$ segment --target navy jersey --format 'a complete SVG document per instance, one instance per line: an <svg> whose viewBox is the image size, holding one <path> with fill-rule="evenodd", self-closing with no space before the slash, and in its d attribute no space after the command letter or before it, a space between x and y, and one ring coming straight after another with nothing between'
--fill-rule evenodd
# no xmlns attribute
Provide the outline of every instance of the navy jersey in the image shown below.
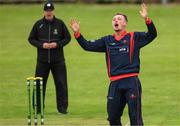
<svg viewBox="0 0 180 126"><path fill-rule="evenodd" d="M138 75L140 68L140 60L139 56L140 52L140 49L152 41L157 35L156 29L152 21L150 21L146 23L148 30L148 32L131 32L127 33L126 31L123 32L120 39L118 40L115 35L109 35L96 40L87 41L79 32L79 35L75 35L78 42L81 46L82 48L88 51L99 52L105 52L106 56L106 61L107 65L108 73L109 76L111 81L117 80L119 79Z"/></svg>

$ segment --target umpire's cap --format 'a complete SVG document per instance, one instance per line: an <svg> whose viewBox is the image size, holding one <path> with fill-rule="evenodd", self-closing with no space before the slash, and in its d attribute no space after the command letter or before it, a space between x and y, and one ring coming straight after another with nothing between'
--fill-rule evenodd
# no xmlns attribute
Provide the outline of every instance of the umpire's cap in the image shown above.
<svg viewBox="0 0 180 126"><path fill-rule="evenodd" d="M44 7L44 11L50 10L51 11L55 10L54 9L54 6L52 2L49 2L45 3Z"/></svg>

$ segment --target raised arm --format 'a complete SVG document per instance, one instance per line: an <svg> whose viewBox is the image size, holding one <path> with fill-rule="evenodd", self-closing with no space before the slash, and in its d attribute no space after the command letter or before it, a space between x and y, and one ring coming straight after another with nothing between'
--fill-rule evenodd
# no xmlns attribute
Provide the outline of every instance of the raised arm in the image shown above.
<svg viewBox="0 0 180 126"><path fill-rule="evenodd" d="M105 44L103 38L96 40L87 41L81 34L80 31L80 23L76 20L74 19L70 21L70 26L72 30L74 33L74 35L76 39L80 45L84 50L96 52L104 52L106 51L105 46Z"/></svg>
<svg viewBox="0 0 180 126"><path fill-rule="evenodd" d="M141 6L141 10L139 11L141 16L143 17L146 23L148 31L146 32L136 32L135 35L136 38L135 39L137 42L139 46L139 48L140 48L146 45L155 39L157 35L157 32L155 27L152 21L148 16L148 9L146 5L146 4L143 3Z"/></svg>

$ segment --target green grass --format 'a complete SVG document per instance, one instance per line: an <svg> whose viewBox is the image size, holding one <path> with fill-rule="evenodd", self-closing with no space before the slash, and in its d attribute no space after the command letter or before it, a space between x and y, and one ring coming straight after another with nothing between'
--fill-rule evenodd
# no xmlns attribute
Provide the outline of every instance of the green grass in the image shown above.
<svg viewBox="0 0 180 126"><path fill-rule="evenodd" d="M180 73L180 60L179 56L180 52L179 46L180 34L180 27L179 23L180 5L170 5L166 6L156 5L149 5L149 16L153 19L158 31L158 38L152 43L146 47L141 52L141 72L140 77L143 89L143 112L144 122L146 125L165 126L180 125L180 81L179 77ZM30 45L27 41L28 36L34 22L42 16L42 5L0 5L0 39L0 125L26 125L27 119L26 121L27 107L26 82L25 78L34 74L36 61L36 49ZM49 77L46 96L45 123L48 125L108 125L106 109L106 99L109 82L106 70L105 58L104 54L86 52L80 48L74 38L73 38L70 44L65 47L65 51L68 74L69 100L69 115L62 115L57 113L55 99L55 92L52 75ZM111 19L116 12L122 12L127 14L129 18L128 31L145 31L146 27L143 20L138 13L139 9L139 5L127 5L123 4L117 5L65 5L67 4L60 5L56 4L56 16L62 18L68 26L70 19L76 17L81 23L81 31L87 39L95 39L105 35L114 33L111 27ZM129 121L126 107L123 118L123 123L125 124Z"/></svg>

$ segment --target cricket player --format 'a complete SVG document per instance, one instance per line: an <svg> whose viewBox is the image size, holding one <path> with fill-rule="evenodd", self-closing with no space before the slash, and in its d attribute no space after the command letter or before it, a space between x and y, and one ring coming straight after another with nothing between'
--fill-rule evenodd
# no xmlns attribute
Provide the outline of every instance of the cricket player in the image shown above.
<svg viewBox="0 0 180 126"><path fill-rule="evenodd" d="M96 52L105 52L106 56L107 69L109 77L111 82L110 82L107 100L107 104L108 120L111 126L116 125L120 126L122 125L121 121L121 117L123 113L124 108L127 103L129 115L131 125L142 126L143 122L141 108L141 85L140 81L138 77L140 68L140 49L151 42L156 38L157 34L156 29L152 21L148 16L148 11L147 6L143 3L141 6L140 14L144 19L147 26L148 32L127 32L126 29L128 22L127 16L121 13L117 13L112 20L112 26L115 31L113 35L108 35L101 38L97 40L87 41L80 32L80 26L78 20L71 20L70 25L74 33L76 39L80 45L84 50Z"/></svg>

